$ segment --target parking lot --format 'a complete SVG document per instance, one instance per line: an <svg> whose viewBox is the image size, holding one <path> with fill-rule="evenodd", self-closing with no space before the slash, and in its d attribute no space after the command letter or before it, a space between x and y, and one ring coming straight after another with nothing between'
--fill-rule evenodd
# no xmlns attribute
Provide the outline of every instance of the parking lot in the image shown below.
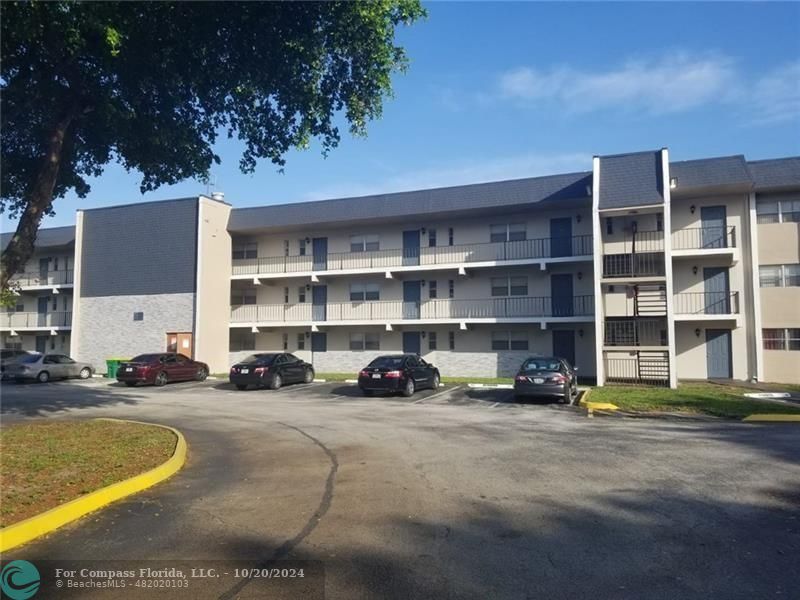
<svg viewBox="0 0 800 600"><path fill-rule="evenodd" d="M511 391L451 386L417 393L412 397L362 397L356 386L344 383L318 383L240 392L220 380L129 389L98 380L2 386L3 424L33 418L80 418L109 416L170 424L185 432L190 450L187 467L171 480L90 516L14 553L19 558L220 558L265 561L288 558L324 561L327 598L749 598L797 596L796 559L800 544L800 427L717 421L675 421L587 418L579 408L546 402L513 403Z"/></svg>

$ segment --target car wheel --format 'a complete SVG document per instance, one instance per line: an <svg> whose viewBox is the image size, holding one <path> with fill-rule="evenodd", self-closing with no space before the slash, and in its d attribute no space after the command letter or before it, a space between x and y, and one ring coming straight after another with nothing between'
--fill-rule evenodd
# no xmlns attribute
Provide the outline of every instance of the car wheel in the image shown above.
<svg viewBox="0 0 800 600"><path fill-rule="evenodd" d="M269 386L271 390L277 390L281 388L282 384L282 379L280 375L281 374L275 374L272 378Z"/></svg>
<svg viewBox="0 0 800 600"><path fill-rule="evenodd" d="M439 374L434 374L432 384L432 389L436 390L439 388L440 384L440 378Z"/></svg>
<svg viewBox="0 0 800 600"><path fill-rule="evenodd" d="M413 395L415 391L415 385L413 379L409 378L401 394L405 397L409 397Z"/></svg>
<svg viewBox="0 0 800 600"><path fill-rule="evenodd" d="M568 404L571 402L571 388L569 384L565 384L563 395L559 400L561 402L559 403Z"/></svg>
<svg viewBox="0 0 800 600"><path fill-rule="evenodd" d="M208 373L206 369L202 367L198 370L198 371L196 375L196 380L199 381L203 381L208 377Z"/></svg>
<svg viewBox="0 0 800 600"><path fill-rule="evenodd" d="M168 378L166 373L162 371L157 374L154 381L154 385L159 387L164 386L168 382Z"/></svg>
<svg viewBox="0 0 800 600"><path fill-rule="evenodd" d="M80 370L79 377L81 379L87 379L91 377L91 370L87 367Z"/></svg>
<svg viewBox="0 0 800 600"><path fill-rule="evenodd" d="M40 383L47 383L50 379L49 373L46 371L41 371L37 376L37 381Z"/></svg>
<svg viewBox="0 0 800 600"><path fill-rule="evenodd" d="M126 381L125 384L128 387L135 387L137 384L137 382L133 381Z"/></svg>
<svg viewBox="0 0 800 600"><path fill-rule="evenodd" d="M313 369L309 368L310 369L307 369L305 373L304 382L308 384L313 382L314 376L315 374Z"/></svg>
<svg viewBox="0 0 800 600"><path fill-rule="evenodd" d="M242 391L244 390L248 387L247 384L236 384L236 389Z"/></svg>

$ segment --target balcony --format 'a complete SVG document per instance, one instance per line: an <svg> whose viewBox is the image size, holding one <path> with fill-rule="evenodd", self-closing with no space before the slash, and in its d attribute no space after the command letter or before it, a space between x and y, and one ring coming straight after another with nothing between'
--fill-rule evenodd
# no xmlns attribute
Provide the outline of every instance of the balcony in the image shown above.
<svg viewBox="0 0 800 600"><path fill-rule="evenodd" d="M71 328L72 312L50 312L46 313L28 312L13 312L9 313L0 313L0 329L7 330L38 330L61 329L67 329Z"/></svg>
<svg viewBox="0 0 800 600"><path fill-rule="evenodd" d="M679 293L674 296L674 312L676 320L688 321L695 320L736 319L740 311L739 306L739 292L697 292L695 293Z"/></svg>
<svg viewBox="0 0 800 600"><path fill-rule="evenodd" d="M12 284L17 284L21 289L32 288L50 288L73 285L73 270L60 270L58 271L36 271L17 273L11 280Z"/></svg>
<svg viewBox="0 0 800 600"><path fill-rule="evenodd" d="M473 321L478 322L559 320L588 321L594 318L594 296L587 295L561 299L548 297L508 297L468 300L446 299L435 299L418 302L396 301L336 302L316 306L311 303L234 306L231 311L231 323L251 325L260 324L304 324L329 323L352 324L362 322L374 322L387 323L409 321Z"/></svg>
<svg viewBox="0 0 800 600"><path fill-rule="evenodd" d="M666 352L635 352L628 358L614 357L604 357L604 363L605 379L607 383L638 385L646 385L662 387L669 387L669 359Z"/></svg>
<svg viewBox="0 0 800 600"><path fill-rule="evenodd" d="M735 226L728 226L724 227L703 227L682 229L672 233L672 257L677 258L707 256L729 256L734 263L738 260L738 252Z"/></svg>
<svg viewBox="0 0 800 600"><path fill-rule="evenodd" d="M665 276L665 269L664 254L659 252L612 254L603 256L603 279L611 279L662 280Z"/></svg>
<svg viewBox="0 0 800 600"><path fill-rule="evenodd" d="M233 260L233 276L243 278L255 276L263 277L304 276L320 272L337 272L350 274L391 270L423 270L419 268L455 268L467 264L474 266L493 266L499 264L523 264L540 261L565 261L576 256L588 261L593 253L592 235L582 235L569 238L545 238L505 242L481 243L464 245L390 249L359 252L331 253L321 256L306 255L298 256L281 256Z"/></svg>
<svg viewBox="0 0 800 600"><path fill-rule="evenodd" d="M608 318L605 323L604 336L604 346L618 348L625 347L633 348L648 347L662 347L667 346L667 319L639 318L632 318Z"/></svg>

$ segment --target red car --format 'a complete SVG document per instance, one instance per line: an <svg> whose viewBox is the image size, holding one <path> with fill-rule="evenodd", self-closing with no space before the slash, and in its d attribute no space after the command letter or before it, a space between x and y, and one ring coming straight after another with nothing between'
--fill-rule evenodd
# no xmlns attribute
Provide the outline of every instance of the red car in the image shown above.
<svg viewBox="0 0 800 600"><path fill-rule="evenodd" d="M209 371L208 365L191 359L181 354L173 353L157 353L155 354L143 354L135 357L131 360L120 364L117 373L117 380L131 387L141 383L163 386L169 382L184 381L202 381L207 378Z"/></svg>

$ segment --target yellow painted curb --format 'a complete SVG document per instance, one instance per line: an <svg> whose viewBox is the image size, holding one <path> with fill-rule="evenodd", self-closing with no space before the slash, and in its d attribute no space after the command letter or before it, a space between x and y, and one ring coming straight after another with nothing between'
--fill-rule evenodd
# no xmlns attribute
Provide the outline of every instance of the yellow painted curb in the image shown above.
<svg viewBox="0 0 800 600"><path fill-rule="evenodd" d="M187 446L184 436L176 429L158 424L118 419L98 419L100 420L126 422L159 427L170 430L177 438L175 450L171 458L162 464L144 473L100 489L15 524L6 527L0 530L0 552L4 552L51 532L62 526L115 501L148 488L168 478L180 470L186 461Z"/></svg>
<svg viewBox="0 0 800 600"><path fill-rule="evenodd" d="M588 398L593 388L590 388L584 392L581 397L581 399L579 403L580 406L585 406L587 402L587 398Z"/></svg>
<svg viewBox="0 0 800 600"><path fill-rule="evenodd" d="M618 410L618 406L614 404L605 402L586 402L585 405L587 409L592 410Z"/></svg>
<svg viewBox="0 0 800 600"><path fill-rule="evenodd" d="M752 422L800 422L800 414L753 414L744 418L743 421Z"/></svg>

